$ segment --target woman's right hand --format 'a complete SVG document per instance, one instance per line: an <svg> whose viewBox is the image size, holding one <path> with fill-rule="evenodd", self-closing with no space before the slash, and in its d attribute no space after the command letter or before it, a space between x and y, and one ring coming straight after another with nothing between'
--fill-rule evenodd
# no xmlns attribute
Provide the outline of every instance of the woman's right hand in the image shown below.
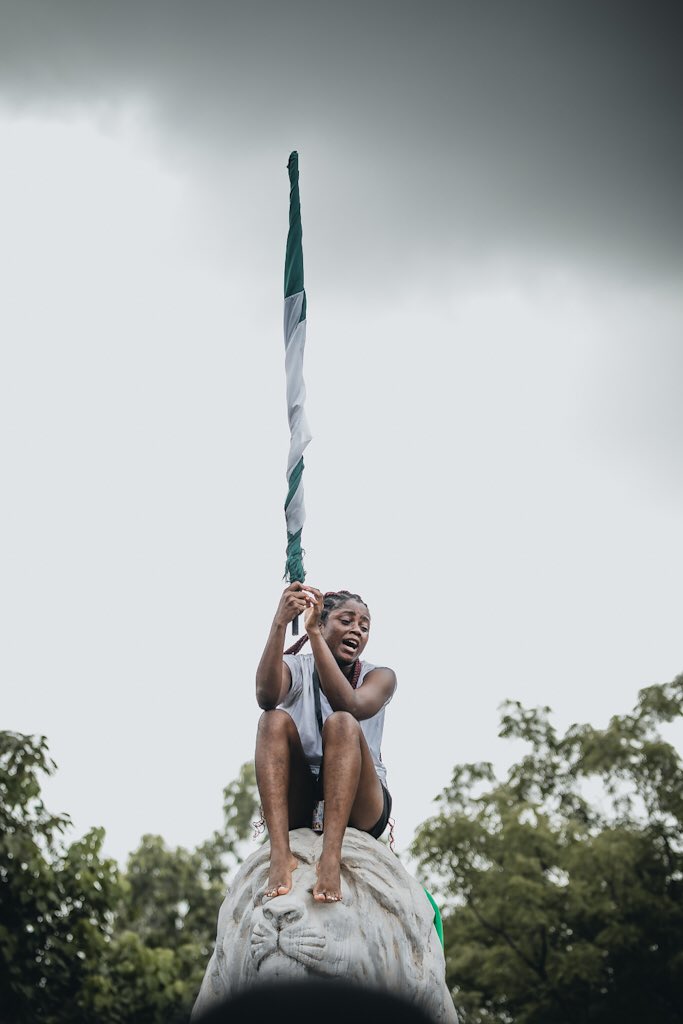
<svg viewBox="0 0 683 1024"><path fill-rule="evenodd" d="M315 604L315 596L301 582L295 581L286 588L280 599L274 620L281 625L287 625L308 608Z"/></svg>

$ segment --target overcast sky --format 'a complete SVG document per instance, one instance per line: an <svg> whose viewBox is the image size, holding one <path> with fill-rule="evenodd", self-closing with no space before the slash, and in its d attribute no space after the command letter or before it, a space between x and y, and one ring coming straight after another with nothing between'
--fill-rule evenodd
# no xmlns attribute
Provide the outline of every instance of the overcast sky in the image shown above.
<svg viewBox="0 0 683 1024"><path fill-rule="evenodd" d="M282 280L287 222L289 151L299 150L308 313L307 412L314 437L306 456L305 564L311 585L360 591L374 615L368 659L395 667L400 685L386 718L384 750L400 848L404 850L458 761L493 760L502 770L516 751L497 738L498 704L507 698L554 707L558 727L627 711L641 688L683 672L681 574L683 567L683 271L681 9L679 4L608 2L304 2L0 0L0 475L1 727L47 736L60 770L46 789L49 807L72 814L76 834L102 824L108 853L123 861L145 832L161 833L170 844L196 845L220 825L221 790L252 755L257 718L252 677L284 582L287 428L282 327Z"/></svg>

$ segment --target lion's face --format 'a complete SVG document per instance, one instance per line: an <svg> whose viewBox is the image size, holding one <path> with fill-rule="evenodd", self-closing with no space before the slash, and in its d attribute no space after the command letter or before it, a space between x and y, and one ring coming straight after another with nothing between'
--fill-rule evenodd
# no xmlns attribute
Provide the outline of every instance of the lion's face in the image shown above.
<svg viewBox="0 0 683 1024"><path fill-rule="evenodd" d="M270 849L268 845L250 857L236 877L219 922L219 939L221 950L221 975L234 986L237 981L241 987L258 978L300 977L310 973L326 975L347 975L353 958L353 935L357 928L358 912L356 887L342 863L342 903L321 904L313 900L312 891L315 880L315 864L319 857L322 840L307 828L290 833L291 850L300 864L293 873L293 888L288 895L269 899L262 897L267 885Z"/></svg>
<svg viewBox="0 0 683 1024"><path fill-rule="evenodd" d="M267 844L244 862L222 907L219 917L216 948L198 1002L210 994L219 999L261 980L292 979L310 976L338 977L403 992L421 1003L439 1019L456 1019L443 1009L444 995L452 1010L445 984L443 954L433 924L433 913L422 888L385 846L365 834L347 828L342 851L342 902L326 904L312 900L316 863L320 856L322 838L306 828L290 833L291 850L299 862L290 894L265 900L263 896L267 883L270 849Z"/></svg>
<svg viewBox="0 0 683 1024"><path fill-rule="evenodd" d="M312 890L315 880L315 863L317 851L297 842L294 852L300 863L293 875L293 886L290 894L266 900L262 898L268 876L268 860L254 872L251 881L251 899L253 910L247 915L248 939L250 957L249 972L258 972L260 977L278 978L284 975L290 978L314 972L329 975L346 974L351 956L351 941L356 919L353 907L353 895L348 885L342 884L344 899L342 903L321 905L312 899Z"/></svg>

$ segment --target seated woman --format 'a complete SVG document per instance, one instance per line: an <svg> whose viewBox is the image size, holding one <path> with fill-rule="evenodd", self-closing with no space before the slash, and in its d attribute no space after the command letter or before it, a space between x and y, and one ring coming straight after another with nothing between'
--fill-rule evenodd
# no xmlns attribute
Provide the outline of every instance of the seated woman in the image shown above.
<svg viewBox="0 0 683 1024"><path fill-rule="evenodd" d="M340 868L341 844L347 825L379 838L388 824L392 804L380 751L385 709L396 689L396 675L390 668L373 666L360 660L369 638L370 613L363 599L346 591L324 593L296 581L286 588L280 600L256 674L256 699L264 712L259 721L255 756L256 778L271 845L270 872L265 896L272 898L289 893L297 862L290 851L289 830L301 827L314 827L324 835L313 898L320 902L336 902L342 899ZM303 611L307 634L283 655L286 626ZM311 652L302 656L297 652L308 640Z"/></svg>

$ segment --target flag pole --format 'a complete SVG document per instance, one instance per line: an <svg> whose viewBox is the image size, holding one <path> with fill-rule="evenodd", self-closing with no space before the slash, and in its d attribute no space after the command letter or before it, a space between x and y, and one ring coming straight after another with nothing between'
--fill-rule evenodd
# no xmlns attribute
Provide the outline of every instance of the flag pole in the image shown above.
<svg viewBox="0 0 683 1024"><path fill-rule="evenodd" d="M301 536L305 518L302 475L304 467L303 453L312 436L306 418L304 407L306 392L303 374L303 363L306 334L306 294L304 288L304 278L301 217L299 187L298 152L292 151L287 164L290 185L289 224L286 247L284 281L284 332L287 408L290 433L290 445L287 466L288 491L284 505L287 535L285 578L290 582L305 581ZM292 622L292 633L298 636L298 615Z"/></svg>

